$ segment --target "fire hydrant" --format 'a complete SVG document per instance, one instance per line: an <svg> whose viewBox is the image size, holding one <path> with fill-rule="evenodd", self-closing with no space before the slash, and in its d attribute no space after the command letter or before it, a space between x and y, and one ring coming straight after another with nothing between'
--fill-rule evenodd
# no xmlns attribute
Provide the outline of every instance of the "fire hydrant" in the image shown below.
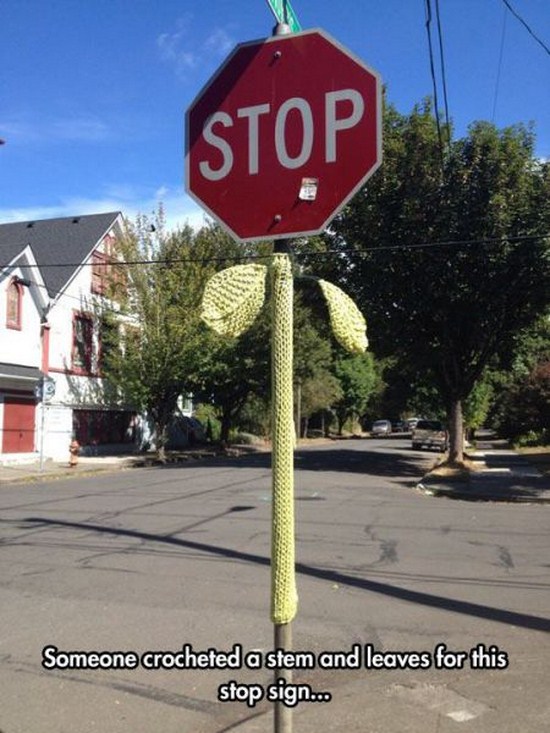
<svg viewBox="0 0 550 733"><path fill-rule="evenodd" d="M75 439L73 439L70 444L69 448L70 454L69 463L69 467L74 467L78 464L78 460L80 448L79 442Z"/></svg>

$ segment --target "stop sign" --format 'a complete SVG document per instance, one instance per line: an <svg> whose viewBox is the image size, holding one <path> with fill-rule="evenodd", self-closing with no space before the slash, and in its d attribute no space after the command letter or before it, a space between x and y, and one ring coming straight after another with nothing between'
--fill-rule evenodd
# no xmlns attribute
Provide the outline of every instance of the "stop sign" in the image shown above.
<svg viewBox="0 0 550 733"><path fill-rule="evenodd" d="M381 162L381 82L379 76L324 32L316 30L238 45L191 104L186 114L186 184L188 193L239 240L258 240L319 233L378 167Z"/></svg>

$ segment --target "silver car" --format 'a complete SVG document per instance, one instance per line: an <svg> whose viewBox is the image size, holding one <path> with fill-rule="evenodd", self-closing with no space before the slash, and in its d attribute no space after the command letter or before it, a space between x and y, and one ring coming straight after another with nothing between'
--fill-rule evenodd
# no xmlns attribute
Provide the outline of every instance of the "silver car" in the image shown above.
<svg viewBox="0 0 550 733"><path fill-rule="evenodd" d="M371 435L387 435L391 434L392 430L391 422L388 420L378 420L373 423L371 430Z"/></svg>

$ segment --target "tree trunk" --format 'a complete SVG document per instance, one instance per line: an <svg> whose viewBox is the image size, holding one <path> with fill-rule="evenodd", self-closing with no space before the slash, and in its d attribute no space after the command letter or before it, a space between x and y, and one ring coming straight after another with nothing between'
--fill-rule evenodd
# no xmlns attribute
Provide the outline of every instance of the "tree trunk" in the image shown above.
<svg viewBox="0 0 550 733"><path fill-rule="evenodd" d="M229 441L229 434L231 426L232 417L231 414L231 410L222 410L221 425L220 437L220 441L223 446L227 446Z"/></svg>
<svg viewBox="0 0 550 733"><path fill-rule="evenodd" d="M168 441L168 437L167 433L168 425L166 419L158 420L156 427L157 439L156 444L157 460L162 463L166 463L166 445Z"/></svg>
<svg viewBox="0 0 550 733"><path fill-rule="evenodd" d="M449 463L453 464L458 463L462 463L464 458L464 437L463 424L462 401L459 399L454 399L450 404L447 411L449 434Z"/></svg>
<svg viewBox="0 0 550 733"><path fill-rule="evenodd" d="M301 414L301 380L297 380L295 384L295 401L294 405L295 409L295 431L296 437L298 440L301 436L301 421L302 423Z"/></svg>

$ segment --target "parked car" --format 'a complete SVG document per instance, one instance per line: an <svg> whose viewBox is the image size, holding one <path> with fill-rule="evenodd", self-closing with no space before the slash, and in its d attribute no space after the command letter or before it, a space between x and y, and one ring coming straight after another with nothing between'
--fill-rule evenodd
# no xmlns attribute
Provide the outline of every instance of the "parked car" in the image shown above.
<svg viewBox="0 0 550 733"><path fill-rule="evenodd" d="M406 432L406 422L402 420L392 420L392 431L401 433L402 432Z"/></svg>
<svg viewBox="0 0 550 733"><path fill-rule="evenodd" d="M378 420L373 423L371 430L371 435L387 435L391 434L392 430L392 426L390 420Z"/></svg>
<svg viewBox="0 0 550 733"><path fill-rule="evenodd" d="M436 448L444 453L448 448L448 433L442 422L435 420L419 420L412 432L412 449L420 449L424 446L430 448Z"/></svg>
<svg viewBox="0 0 550 733"><path fill-rule="evenodd" d="M407 432L411 432L416 426L420 418L416 417L412 417L414 418L409 418L405 421L406 423L406 430Z"/></svg>

